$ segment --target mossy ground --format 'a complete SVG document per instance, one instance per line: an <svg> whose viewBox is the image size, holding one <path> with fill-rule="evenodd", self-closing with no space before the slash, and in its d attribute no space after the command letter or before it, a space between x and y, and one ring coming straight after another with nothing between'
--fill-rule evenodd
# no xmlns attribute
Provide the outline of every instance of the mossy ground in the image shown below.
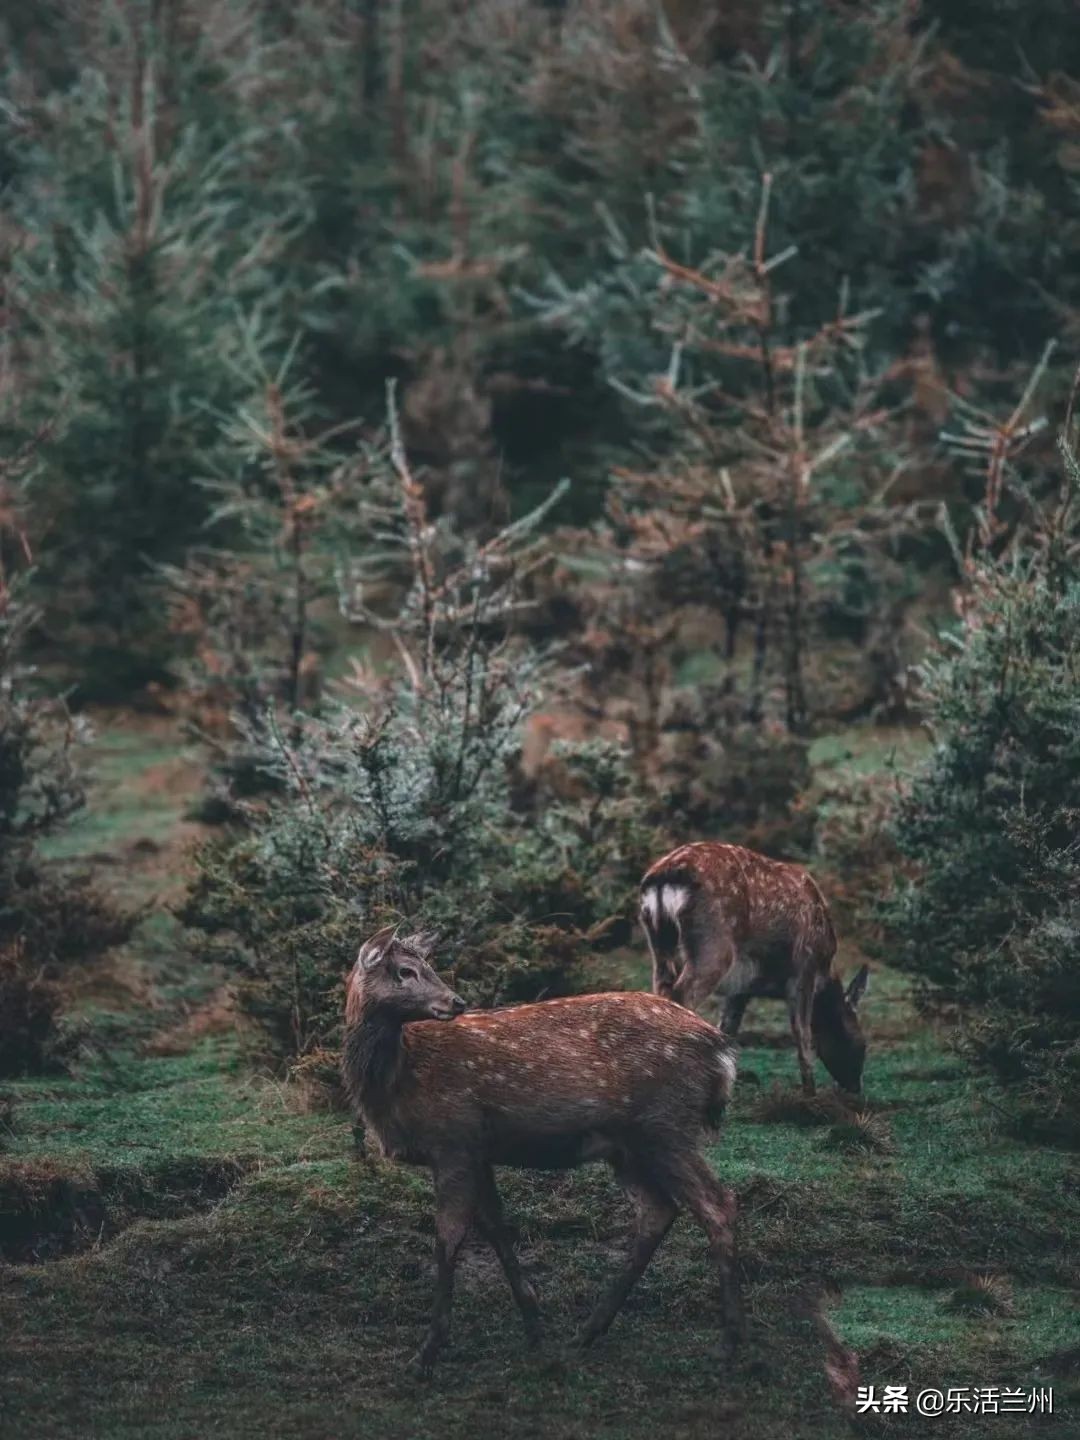
<svg viewBox="0 0 1080 1440"><path fill-rule="evenodd" d="M304 1094L254 1070L222 1013L213 978L186 970L160 902L176 885L189 762L166 730L107 730L96 786L101 807L56 860L94 853L128 899L156 901L134 947L76 989L83 1045L72 1074L5 1084L0 1103L0 1373L0 1433L21 1437L344 1437L613 1436L838 1437L852 1433L970 1435L1080 1434L1080 1326L1077 1316L1080 1192L1076 1157L1005 1135L936 1031L911 1008L904 978L879 967L865 1009L872 1047L867 1076L871 1139L866 1144L832 1108L809 1112L793 1094L796 1070L780 1008L764 1003L748 1012L736 1104L710 1162L738 1187L749 1337L733 1367L721 1365L702 1237L682 1219L607 1338L583 1359L565 1346L622 1244L628 1214L605 1172L504 1176L504 1193L521 1231L523 1258L542 1295L548 1341L529 1352L497 1265L480 1246L470 1248L460 1271L452 1348L431 1383L417 1383L405 1366L422 1333L431 1291L432 1204L427 1176L357 1157L346 1117L304 1105ZM822 1308L840 1343L856 1351L862 1384L1055 1386L1055 1416L852 1417L838 1406L824 1370L831 1350L819 1320ZM956 1292L983 1274L1007 1280L1001 1313L956 1304ZM627 964L628 983L641 978L640 957Z"/></svg>

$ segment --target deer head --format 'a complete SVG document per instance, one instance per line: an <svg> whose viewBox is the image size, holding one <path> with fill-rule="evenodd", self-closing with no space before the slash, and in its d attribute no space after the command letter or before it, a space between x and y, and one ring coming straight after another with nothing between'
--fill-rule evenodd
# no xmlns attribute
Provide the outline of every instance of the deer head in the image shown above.
<svg viewBox="0 0 1080 1440"><path fill-rule="evenodd" d="M841 980L835 976L830 977L817 993L814 1003L812 1024L815 1046L822 1062L841 1088L856 1094L861 1092L866 1043L858 1016L858 1007L868 988L869 966L863 965L856 973L845 991Z"/></svg>
<svg viewBox="0 0 1080 1440"><path fill-rule="evenodd" d="M400 937L395 926L387 926L368 939L361 948L347 983L347 1018L351 1023L358 1019L362 1011L377 1009L403 1023L414 1020L448 1020L466 1010L466 1002L441 980L429 963L435 947L435 937L426 931Z"/></svg>

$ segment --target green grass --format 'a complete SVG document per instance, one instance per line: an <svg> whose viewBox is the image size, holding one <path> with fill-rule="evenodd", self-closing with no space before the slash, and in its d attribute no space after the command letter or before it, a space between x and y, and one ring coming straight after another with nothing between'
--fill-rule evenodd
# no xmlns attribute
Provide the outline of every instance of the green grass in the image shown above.
<svg viewBox="0 0 1080 1440"><path fill-rule="evenodd" d="M827 780L830 771L847 771L859 776L890 768L895 764L909 764L921 758L929 748L929 739L925 732L908 726L888 726L863 723L816 737L809 747L808 758L817 778Z"/></svg>
<svg viewBox="0 0 1080 1440"><path fill-rule="evenodd" d="M358 1157L346 1116L304 1106L302 1093L256 1071L230 1034L198 1038L177 1054L150 1054L145 1043L208 990L211 980L186 973L170 925L152 916L130 957L144 968L146 1003L85 1010L88 1042L72 1073L5 1084L0 1101L0 1235L38 1239L40 1261L0 1264L0 1434L24 1437L370 1437L613 1437L840 1437L852 1434L1017 1436L1078 1433L1078 1167L1074 1156L1004 1135L938 1032L915 1013L904 978L878 969L865 1008L872 1046L865 1081L881 1150L838 1146L835 1122L810 1123L791 1098L797 1072L781 1007L761 1001L748 1012L735 1105L710 1163L737 1186L749 1338L732 1368L719 1363L713 1298L702 1236L682 1219L605 1340L582 1360L566 1348L624 1241L628 1212L603 1169L560 1175L506 1174L503 1193L521 1231L523 1261L541 1293L548 1340L537 1353L527 1349L502 1276L483 1247L471 1245L461 1266L451 1348L430 1384L418 1384L405 1367L422 1334L432 1290L432 1205L427 1175ZM1056 1386L1055 1417L906 1416L856 1422L837 1408L825 1377L826 1344L811 1312L822 1301L838 1338L857 1352L862 1384ZM145 773L168 743L126 736L107 747L109 816L88 826L84 841L122 847L181 811L176 795L164 797L157 818L139 804ZM955 1289L986 1273L1006 1279L1008 1314L967 1313L952 1306ZM642 956L627 963L627 980L642 983Z"/></svg>
<svg viewBox="0 0 1080 1440"><path fill-rule="evenodd" d="M201 768L196 750L169 723L157 719L120 725L107 719L96 723L93 743L85 757L88 802L67 827L39 843L43 857L57 863L90 863L100 868L102 881L124 902L138 903L153 899L157 891L175 881L175 875L162 870L157 852L173 847L179 830L191 829L181 824L185 808L197 797L194 791Z"/></svg>
<svg viewBox="0 0 1080 1440"><path fill-rule="evenodd" d="M212 1040L201 1043L189 1054L176 1057L147 1057L122 1049L104 1061L97 1059L79 1067L76 1074L38 1082L8 1082L4 1091L15 1103L15 1123L4 1150L7 1156L25 1160L40 1158L55 1162L113 1163L120 1159L138 1166L164 1154L251 1155L278 1160L293 1158L319 1135L340 1131L340 1117L317 1121L290 1112L288 1088L252 1075L233 1044Z"/></svg>

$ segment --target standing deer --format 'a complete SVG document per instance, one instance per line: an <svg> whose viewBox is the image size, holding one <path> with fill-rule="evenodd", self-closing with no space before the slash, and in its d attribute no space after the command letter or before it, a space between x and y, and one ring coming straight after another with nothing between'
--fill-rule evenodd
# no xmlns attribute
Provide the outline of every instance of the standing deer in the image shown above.
<svg viewBox="0 0 1080 1440"><path fill-rule="evenodd" d="M831 968L837 942L825 899L807 871L798 865L775 861L743 847L707 841L681 846L652 864L641 882L641 916L653 959L653 992L696 1010L713 994L722 998L721 1028L728 1037L736 1037L748 1002L755 996L787 998L804 1093L814 1094L813 1047L841 1088L860 1092L866 1046L856 1011L868 984L868 966L861 967L846 990Z"/></svg>
<svg viewBox="0 0 1080 1440"><path fill-rule="evenodd" d="M498 1255L531 1342L539 1338L538 1299L519 1267L492 1173L494 1165L562 1169L605 1159L635 1206L636 1223L629 1257L600 1298L577 1338L584 1348L606 1331L683 1206L704 1229L720 1282L725 1345L734 1346L740 1318L734 1268L735 1195L718 1181L697 1149L703 1130L718 1127L735 1079L733 1051L713 1026L672 1002L644 993L597 994L463 1015L465 1004L431 969L432 938L421 934L400 938L388 927L365 942L347 981L343 1078L350 1097L389 1159L432 1168L435 1183L438 1286L430 1329L413 1363L426 1375L448 1336L455 1265L468 1230L474 1223Z"/></svg>

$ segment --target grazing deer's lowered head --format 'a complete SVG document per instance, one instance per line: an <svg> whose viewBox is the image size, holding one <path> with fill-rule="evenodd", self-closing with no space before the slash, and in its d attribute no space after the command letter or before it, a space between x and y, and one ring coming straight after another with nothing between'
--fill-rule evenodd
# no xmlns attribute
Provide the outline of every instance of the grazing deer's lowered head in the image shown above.
<svg viewBox="0 0 1080 1440"><path fill-rule="evenodd" d="M830 975L815 993L812 1016L812 1034L817 1052L826 1068L842 1088L856 1094L861 1092L866 1043L858 1016L858 1007L868 988L869 968L864 964L856 973L846 989L838 976Z"/></svg>
<svg viewBox="0 0 1080 1440"><path fill-rule="evenodd" d="M494 1180L493 1165L561 1169L605 1159L636 1204L637 1229L629 1261L599 1301L579 1337L585 1345L605 1331L678 1213L685 1206L705 1231L721 1288L725 1338L732 1343L739 1325L734 1272L734 1195L720 1184L698 1151L702 1133L719 1124L734 1083L735 1056L719 1031L689 1011L653 995L637 993L586 995L463 1015L464 1003L430 968L431 937L399 937L387 928L366 942L347 981L343 1076L350 1097L388 1158L431 1167L435 1177L438 1280L434 1315L417 1363L426 1372L447 1337L455 1264L468 1230L474 1224L496 1250L530 1336L538 1332L537 1298L518 1265Z"/></svg>

